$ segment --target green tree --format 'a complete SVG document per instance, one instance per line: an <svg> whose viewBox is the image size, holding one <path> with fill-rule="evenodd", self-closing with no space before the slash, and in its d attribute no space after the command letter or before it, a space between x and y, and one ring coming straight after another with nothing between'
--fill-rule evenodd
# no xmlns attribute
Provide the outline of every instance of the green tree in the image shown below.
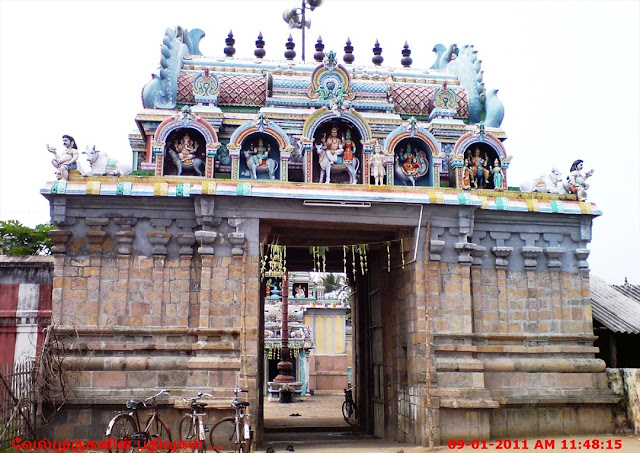
<svg viewBox="0 0 640 453"><path fill-rule="evenodd" d="M27 227L16 220L11 220L7 221L0 221L0 255L10 255L14 256L27 255L50 255L53 244L47 233L51 230L55 230L55 226L48 224L44 224L38 225L34 228Z"/></svg>
<svg viewBox="0 0 640 453"><path fill-rule="evenodd" d="M325 289L325 294L338 289L342 288L345 282L345 278L342 274L327 273L323 278L323 282Z"/></svg>

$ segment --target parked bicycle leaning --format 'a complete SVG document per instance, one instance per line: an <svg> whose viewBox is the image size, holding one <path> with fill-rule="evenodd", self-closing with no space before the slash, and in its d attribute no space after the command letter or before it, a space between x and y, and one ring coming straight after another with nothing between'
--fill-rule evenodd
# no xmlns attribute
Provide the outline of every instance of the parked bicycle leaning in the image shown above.
<svg viewBox="0 0 640 453"><path fill-rule="evenodd" d="M154 450L168 453L172 451L172 446L162 448L163 444L172 445L171 432L167 425L159 416L156 398L162 395L169 394L169 390L162 390L156 394L143 400L130 400L126 402L127 410L116 415L109 422L105 434L107 438L114 438L116 442L109 449L109 453L119 453L132 452L139 448L146 449L153 443L159 446ZM140 422L139 409L150 407L151 411L143 428Z"/></svg>
<svg viewBox="0 0 640 453"><path fill-rule="evenodd" d="M190 451L194 453L203 453L207 451L206 438L206 434L209 430L206 424L206 415L205 410L206 404L198 401L204 397L212 397L211 394L199 392L196 397L184 398L184 401L190 404L190 410L189 414L185 414L182 419L179 426L179 439L189 445L185 448L181 448L181 451Z"/></svg>
<svg viewBox="0 0 640 453"><path fill-rule="evenodd" d="M353 398L353 391L356 386L354 386L344 390L345 396L345 400L342 405L342 413L345 420L349 425L353 426L357 425L358 421L358 411L357 406Z"/></svg>
<svg viewBox="0 0 640 453"><path fill-rule="evenodd" d="M253 435L253 431L251 427L249 414L247 412L249 402L242 402L238 400L238 393L247 393L248 391L236 387L234 390L234 396L231 406L235 409L235 413L234 417L226 417L216 423L211 430L210 435L210 442L213 449L218 453L222 452L233 451L239 453L250 453L252 445Z"/></svg>

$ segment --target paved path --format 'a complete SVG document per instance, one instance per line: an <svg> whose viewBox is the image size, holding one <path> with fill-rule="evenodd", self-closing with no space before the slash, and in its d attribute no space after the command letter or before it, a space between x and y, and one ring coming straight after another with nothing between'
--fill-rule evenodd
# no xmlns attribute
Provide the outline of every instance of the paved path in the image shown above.
<svg viewBox="0 0 640 453"><path fill-rule="evenodd" d="M445 445L433 449L379 439L375 439L371 436L353 432L343 419L341 413L341 405L344 400L343 394L317 394L311 397L304 397L301 402L286 404L265 401L264 406L265 426L267 430L263 444L256 449L256 453L265 452L270 446L277 453L287 453L286 447L291 445L296 452L333 453L367 453L371 452L390 453L413 453L433 451L442 452L497 452L506 453L510 451L518 453L545 451L546 452L602 452L640 453L640 436L624 435L601 435L526 439L526 450L522 439L518 439L520 448L516 450L514 442L506 449L507 444L498 445L496 441L488 441L485 448L480 444L477 449L470 446L459 449L450 449ZM585 448L585 440L597 439L604 442L604 448ZM543 441L537 446L545 446L548 448L535 448L538 440ZM291 414L300 414L300 416L291 416ZM617 449L617 440L621 448Z"/></svg>

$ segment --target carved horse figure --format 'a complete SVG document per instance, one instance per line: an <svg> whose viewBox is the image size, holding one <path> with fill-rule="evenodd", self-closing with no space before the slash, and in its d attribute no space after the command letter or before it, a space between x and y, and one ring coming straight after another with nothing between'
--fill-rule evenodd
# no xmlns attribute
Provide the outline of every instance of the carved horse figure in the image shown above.
<svg viewBox="0 0 640 453"><path fill-rule="evenodd" d="M82 176L100 176L104 175L115 176L121 176L130 174L132 169L131 164L113 159L108 157L107 153L96 150L95 144L92 149L87 146L87 149L82 153L87 155L88 161L91 167L91 171Z"/></svg>
<svg viewBox="0 0 640 453"><path fill-rule="evenodd" d="M337 173L348 172L349 178L349 184L357 184L357 172L361 163L355 155L349 163L338 163L338 158L342 152L327 152L326 147L321 144L316 145L316 151L319 155L320 173L319 182L331 183L331 173Z"/></svg>
<svg viewBox="0 0 640 453"><path fill-rule="evenodd" d="M257 180L257 173L263 173L268 172L270 180L276 180L276 175L275 173L279 166L277 161L271 158L267 158L264 165L259 165L255 162L254 155L249 150L243 151L243 152L248 170L252 179Z"/></svg>
<svg viewBox="0 0 640 453"><path fill-rule="evenodd" d="M568 193L561 182L562 176L561 172L554 167L549 174L542 175L538 178L524 182L520 186L521 192L533 192L550 193L563 194Z"/></svg>

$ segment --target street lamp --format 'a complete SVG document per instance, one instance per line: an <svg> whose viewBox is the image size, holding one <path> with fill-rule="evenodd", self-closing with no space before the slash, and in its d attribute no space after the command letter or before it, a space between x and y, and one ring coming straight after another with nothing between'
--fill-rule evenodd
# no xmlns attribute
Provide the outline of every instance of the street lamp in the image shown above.
<svg viewBox="0 0 640 453"><path fill-rule="evenodd" d="M320 6L321 6L324 0L302 0L302 6L299 8L286 9L283 13L283 20L288 24L291 29L302 29L302 61L305 62L305 28L310 28L311 21L306 19L305 13L307 8L311 11Z"/></svg>

